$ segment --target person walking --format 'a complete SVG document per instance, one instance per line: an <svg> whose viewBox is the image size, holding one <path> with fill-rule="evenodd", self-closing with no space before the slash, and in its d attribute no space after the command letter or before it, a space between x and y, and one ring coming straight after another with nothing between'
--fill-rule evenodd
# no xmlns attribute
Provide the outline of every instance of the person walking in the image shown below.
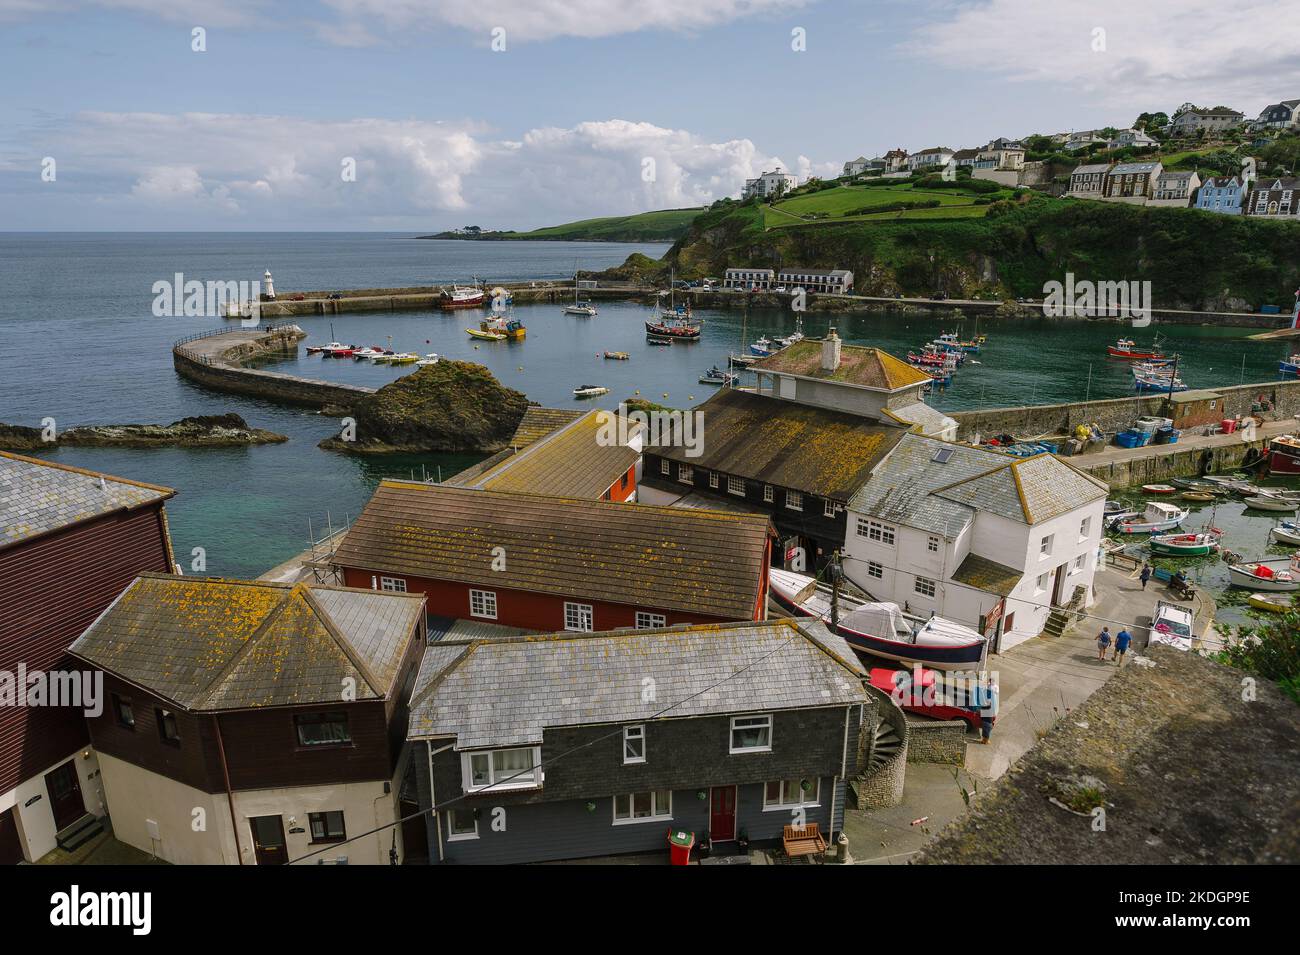
<svg viewBox="0 0 1300 955"><path fill-rule="evenodd" d="M1132 639L1131 635L1126 629L1123 629L1116 635L1115 646L1113 657L1116 661L1118 665L1122 666L1124 657Z"/></svg>
<svg viewBox="0 0 1300 955"><path fill-rule="evenodd" d="M1096 641L1098 649L1098 659L1102 661L1106 660L1106 654L1111 644L1112 640L1108 627L1104 626Z"/></svg>
<svg viewBox="0 0 1300 955"><path fill-rule="evenodd" d="M991 678L988 683L978 685L973 689L972 700L979 715L981 726L980 730L981 736L980 743L984 745L989 744L998 705L998 688Z"/></svg>
<svg viewBox="0 0 1300 955"><path fill-rule="evenodd" d="M1149 564L1144 563L1140 575L1143 590L1145 590L1152 575L1152 569Z"/></svg>

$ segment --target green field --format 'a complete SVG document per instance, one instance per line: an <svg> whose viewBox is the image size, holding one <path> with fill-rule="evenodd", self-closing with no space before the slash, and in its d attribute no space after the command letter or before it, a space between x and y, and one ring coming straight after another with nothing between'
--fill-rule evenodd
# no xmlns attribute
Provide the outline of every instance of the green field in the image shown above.
<svg viewBox="0 0 1300 955"><path fill-rule="evenodd" d="M625 216L592 218L529 231L486 232L477 238L483 240L609 241L614 242L659 241L671 242L685 235L696 217L705 210L701 208L665 210ZM462 235L444 234L437 237L466 238Z"/></svg>
<svg viewBox="0 0 1300 955"><path fill-rule="evenodd" d="M871 221L906 219L981 218L989 208L988 204L975 205L976 194L957 189L928 189L915 187L910 183L888 186L843 186L786 200L763 208L764 229L781 228L818 222ZM876 213L855 211L875 206L883 207L902 201L923 201L936 200L941 204L936 208L893 210ZM987 198L996 199L1011 195L1010 189L987 194Z"/></svg>

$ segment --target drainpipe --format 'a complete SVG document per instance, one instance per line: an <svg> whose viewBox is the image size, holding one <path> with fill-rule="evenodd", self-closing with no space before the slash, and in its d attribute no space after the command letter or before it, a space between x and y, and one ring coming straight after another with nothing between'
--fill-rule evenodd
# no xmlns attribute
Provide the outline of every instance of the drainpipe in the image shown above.
<svg viewBox="0 0 1300 955"><path fill-rule="evenodd" d="M233 793L231 787L228 766L225 755L223 741L219 723L219 714L213 716L219 756L222 768L226 795L228 800L228 807L232 824L232 829L236 846L238 864L243 866L242 851L239 834L239 829L233 805Z"/></svg>
<svg viewBox="0 0 1300 955"><path fill-rule="evenodd" d="M453 748L455 744L449 744L435 751L430 740L426 740L426 747L428 755L428 769L430 790L431 810L435 823L438 849L438 859L440 863L445 861L441 825L440 813L433 808L437 806L433 768L433 757L437 754Z"/></svg>

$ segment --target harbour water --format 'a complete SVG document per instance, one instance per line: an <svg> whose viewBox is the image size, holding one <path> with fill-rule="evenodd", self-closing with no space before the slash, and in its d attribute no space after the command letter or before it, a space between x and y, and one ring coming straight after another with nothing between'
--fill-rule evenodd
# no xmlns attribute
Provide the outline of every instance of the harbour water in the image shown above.
<svg viewBox="0 0 1300 955"><path fill-rule="evenodd" d="M56 460L177 488L179 495L168 507L178 558L189 572L194 548L203 548L208 574L256 575L304 548L310 522L319 537L328 518L336 524L357 513L382 475L451 474L474 460L473 456L352 457L319 450L316 443L337 430L337 421L307 411L205 390L179 378L171 367L171 341L223 323L213 318L154 318L151 284L180 272L189 280L256 280L269 267L281 295L300 289L394 287L445 282L567 280L576 262L593 271L623 262L633 251L659 257L663 245L427 241L391 234L213 234L0 234L0 422L36 426L51 416L60 428L89 423L168 422L184 416L236 411L254 425L289 435L286 444L234 450L137 450L66 448L47 454ZM580 406L611 407L634 394L679 408L702 402L715 388L697 383L700 375L762 335L789 334L797 316L782 310L706 310L700 343L647 347L642 326L650 308L635 302L602 302L595 318L566 317L558 304L518 306L514 312L529 329L524 342L477 343L463 331L483 313L398 312L299 318L312 344L337 341L381 345L483 363L504 383L546 406L574 407L573 387L601 384L611 392ZM946 330L989 335L988 345L960 371L952 388L931 399L944 411L1132 395L1128 365L1105 359L1105 345L1125 333L1146 344L1157 330L1168 337L1163 348L1183 355L1179 374L1193 387L1273 380L1286 345L1244 341L1249 329L1156 325L1136 332L1114 324L1041 319L948 322L907 313L808 314L805 334L820 337L832 323L847 342L875 345L901 356ZM378 387L412 370L305 355L275 364L276 370ZM1228 546L1251 556L1262 552L1269 516L1229 514L1241 503L1221 506L1215 521L1229 533ZM1204 583L1218 588L1222 570L1207 564ZM627 351L630 361L605 360L604 351Z"/></svg>

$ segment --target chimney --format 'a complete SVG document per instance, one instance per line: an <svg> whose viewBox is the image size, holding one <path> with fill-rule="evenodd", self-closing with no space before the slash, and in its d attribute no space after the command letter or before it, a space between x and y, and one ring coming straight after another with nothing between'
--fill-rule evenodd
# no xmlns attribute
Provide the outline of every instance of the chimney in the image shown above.
<svg viewBox="0 0 1300 955"><path fill-rule="evenodd" d="M839 368L841 353L841 341L837 335L835 328L831 327L822 342L821 365L822 370L826 372L833 372Z"/></svg>

